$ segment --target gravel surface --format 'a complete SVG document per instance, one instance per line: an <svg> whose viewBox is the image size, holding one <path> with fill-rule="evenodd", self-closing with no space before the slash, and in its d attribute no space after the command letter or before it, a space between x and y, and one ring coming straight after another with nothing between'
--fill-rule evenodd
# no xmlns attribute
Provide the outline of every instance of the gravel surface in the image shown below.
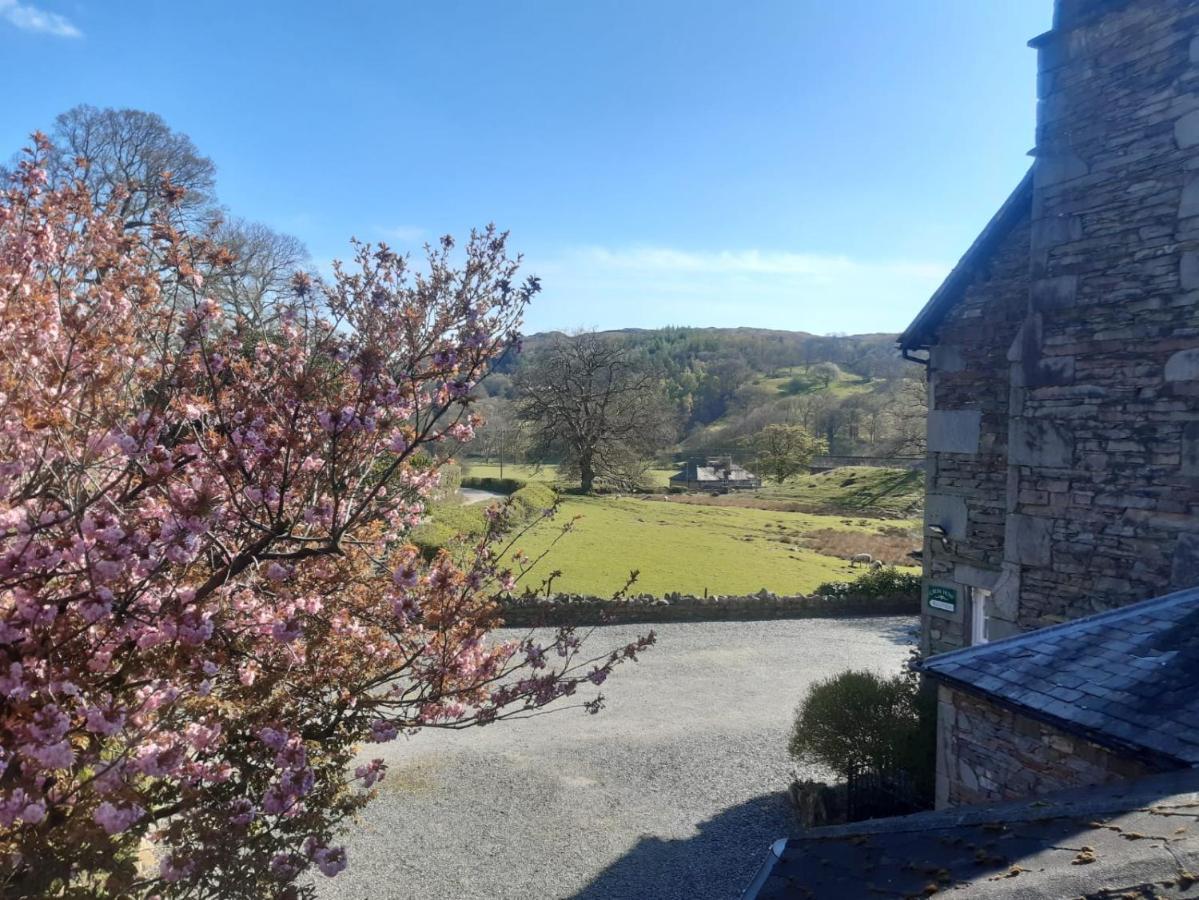
<svg viewBox="0 0 1199 900"><path fill-rule="evenodd" d="M460 732L429 732L379 748L391 766L380 796L348 834L349 869L332 881L318 877L321 900L516 898L712 900L738 897L763 860L770 843L795 828L783 793L793 770L784 748L793 711L809 682L854 667L896 672L906 657L915 626L913 618L873 618L656 625L659 643L636 664L623 666L604 687L609 707L595 717L577 710ZM648 626L613 626L596 630L589 642L594 649L625 643Z"/></svg>

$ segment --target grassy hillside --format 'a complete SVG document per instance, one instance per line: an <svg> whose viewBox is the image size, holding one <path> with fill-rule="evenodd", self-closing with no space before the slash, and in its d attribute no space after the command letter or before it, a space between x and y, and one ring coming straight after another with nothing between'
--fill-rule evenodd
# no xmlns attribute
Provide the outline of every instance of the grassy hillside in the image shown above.
<svg viewBox="0 0 1199 900"><path fill-rule="evenodd" d="M912 470L864 467L843 467L826 472L796 477L782 485L767 485L755 494L766 499L794 500L812 510L831 509L891 515L911 515L920 511L923 503L925 477L923 470Z"/></svg>

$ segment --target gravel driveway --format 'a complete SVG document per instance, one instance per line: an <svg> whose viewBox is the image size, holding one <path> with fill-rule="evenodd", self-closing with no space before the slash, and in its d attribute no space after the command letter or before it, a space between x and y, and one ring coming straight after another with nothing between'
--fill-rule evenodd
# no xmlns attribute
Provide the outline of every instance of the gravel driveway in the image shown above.
<svg viewBox="0 0 1199 900"><path fill-rule="evenodd" d="M622 667L605 686L608 708L595 717L576 710L461 732L429 732L379 748L391 766L380 796L348 835L350 868L333 881L318 877L321 900L539 898L694 900L736 898L752 877L772 841L793 828L783 792L792 769L784 747L793 710L810 681L853 667L898 672L915 629L914 619L889 617L659 625L659 643L635 665ZM598 628L591 639L593 648L624 643L641 631L637 626Z"/></svg>

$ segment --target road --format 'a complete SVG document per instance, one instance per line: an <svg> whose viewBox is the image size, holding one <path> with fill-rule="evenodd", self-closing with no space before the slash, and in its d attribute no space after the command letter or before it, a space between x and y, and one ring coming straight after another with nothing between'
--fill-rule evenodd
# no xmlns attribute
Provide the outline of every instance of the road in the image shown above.
<svg viewBox="0 0 1199 900"><path fill-rule="evenodd" d="M625 666L604 687L609 707L595 717L577 710L460 732L428 732L372 750L392 765L380 796L347 836L350 868L332 881L317 875L321 900L404 898L419 900L538 898L698 900L737 898L762 861L769 844L794 828L783 792L793 772L784 748L794 709L810 682L855 667L896 673L905 659L915 622L907 617L657 625L659 643L634 666ZM639 633L637 626L598 628L591 639L595 648L623 644Z"/></svg>
<svg viewBox="0 0 1199 900"><path fill-rule="evenodd" d="M506 499L505 495L479 489L471 488L459 488L459 492L461 496L464 505L471 505L483 502L500 501Z"/></svg>

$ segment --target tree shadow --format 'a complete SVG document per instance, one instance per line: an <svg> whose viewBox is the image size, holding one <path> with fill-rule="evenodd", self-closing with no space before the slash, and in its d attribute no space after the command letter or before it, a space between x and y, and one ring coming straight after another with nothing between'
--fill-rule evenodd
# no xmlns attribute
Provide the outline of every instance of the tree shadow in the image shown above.
<svg viewBox="0 0 1199 900"><path fill-rule="evenodd" d="M798 828L785 795L781 792L762 795L727 809L700 824L696 836L675 840L643 836L633 848L597 876L593 881L574 896L574 900L626 900L631 897L654 898L658 900L736 900L751 882L775 840L797 833Z"/></svg>

